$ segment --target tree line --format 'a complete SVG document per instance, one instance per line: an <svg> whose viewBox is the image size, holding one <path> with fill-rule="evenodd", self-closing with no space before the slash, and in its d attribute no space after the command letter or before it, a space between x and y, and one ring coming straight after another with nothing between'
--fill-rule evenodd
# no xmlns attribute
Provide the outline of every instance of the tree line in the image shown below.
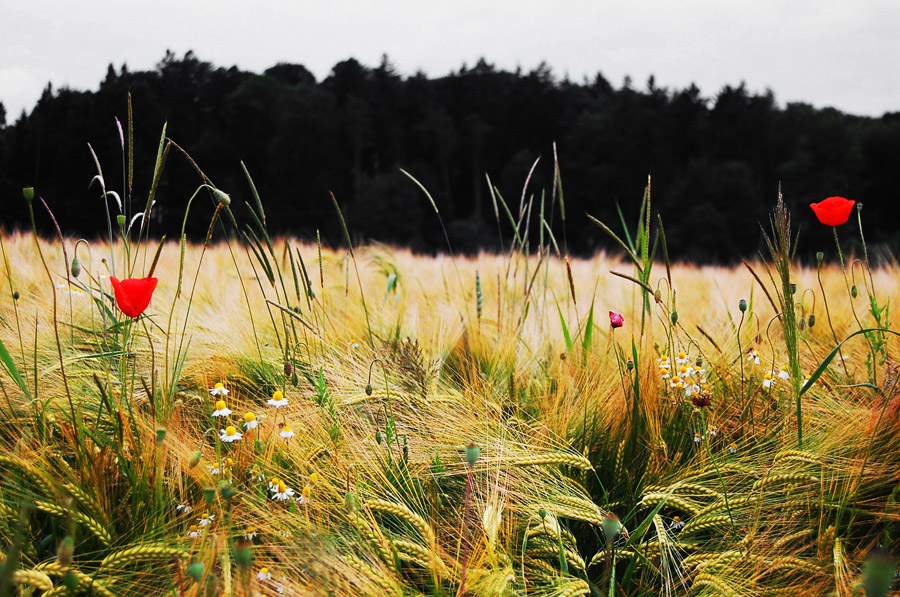
<svg viewBox="0 0 900 597"><path fill-rule="evenodd" d="M430 192L456 251L508 248L514 233L506 213L491 194L487 175L516 217L530 202L532 238L537 238L541 206L557 241L575 255L611 247L602 232L584 216L588 213L618 229L620 216L633 228L648 176L652 177L652 211L662 215L670 255L707 264L754 256L761 247L760 224L766 225L780 185L801 235L804 258L832 247L831 232L816 222L807 204L836 194L862 202L867 243L893 252L900 244L900 229L890 220L898 189L891 176L900 157L900 111L872 119L796 102L780 108L772 91L753 93L743 85L723 87L714 97L704 97L695 85L682 89L659 88L652 77L639 89L628 77L618 89L600 74L580 82L558 77L546 63L530 71L499 69L484 60L441 77L399 75L386 56L375 68L351 59L339 62L321 82L301 64L279 63L259 74L204 62L190 51L180 58L169 51L153 71L135 71L111 65L97 91L47 88L33 109L9 123L0 103L0 221L7 229L28 224L20 187L33 186L48 203L67 234L101 236L107 229L98 188L87 188L96 171L88 142L101 162L107 187L122 192L123 156L114 117L126 124L126 95L133 96L135 153L133 201L142 207L151 182L162 126L239 208L252 197L239 162L244 161L260 193L272 231L313 238L319 230L326 243L340 244L342 235L328 192L334 192L356 240L384 242L430 253L447 249L440 221L422 191L399 170L410 172ZM200 181L190 162L171 153L158 190L152 231L177 238L185 205ZM565 211L564 222L559 198L552 198L556 144ZM188 219L188 234L202 240L209 220L200 216ZM39 213L39 227L50 233L50 219ZM859 233L841 232L848 243Z"/></svg>

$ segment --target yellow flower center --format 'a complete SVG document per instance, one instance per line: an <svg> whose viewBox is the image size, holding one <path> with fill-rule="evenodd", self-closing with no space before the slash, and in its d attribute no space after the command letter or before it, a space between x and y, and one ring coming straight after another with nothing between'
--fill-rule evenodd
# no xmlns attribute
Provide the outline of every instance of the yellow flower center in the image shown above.
<svg viewBox="0 0 900 597"><path fill-rule="evenodd" d="M283 431L289 433L292 431L291 427L287 425L286 424L283 428Z"/></svg>
<svg viewBox="0 0 900 597"><path fill-rule="evenodd" d="M264 567L260 569L260 574L266 575L267 573L268 575L269 569L266 567Z"/></svg>
<svg viewBox="0 0 900 597"><path fill-rule="evenodd" d="M781 371L787 371L788 369L789 368L785 365L784 364L781 368Z"/></svg>
<svg viewBox="0 0 900 597"><path fill-rule="evenodd" d="M673 522L677 523L678 522L680 521L680 517L676 515L676 516L673 517Z"/></svg>
<svg viewBox="0 0 900 597"><path fill-rule="evenodd" d="M273 400L277 401L283 399L283 393L280 391L275 391L272 396Z"/></svg>
<svg viewBox="0 0 900 597"><path fill-rule="evenodd" d="M280 481L279 480L278 487L279 493L285 493L287 488L285 483Z"/></svg>
<svg viewBox="0 0 900 597"><path fill-rule="evenodd" d="M230 466L229 467L234 465L234 461L230 458L227 458L225 462L226 466Z"/></svg>
<svg viewBox="0 0 900 597"><path fill-rule="evenodd" d="M228 436L232 436L236 434L237 432L236 428L233 426L227 426L225 432L227 437Z"/></svg>
<svg viewBox="0 0 900 597"><path fill-rule="evenodd" d="M224 388L224 384L220 382L219 382L215 384L214 389L219 389Z"/></svg>
<svg viewBox="0 0 900 597"><path fill-rule="evenodd" d="M661 368L661 374L664 376L669 374L669 373L668 369L663 368L662 370Z"/></svg>
<svg viewBox="0 0 900 597"><path fill-rule="evenodd" d="M315 486L318 482L318 478L319 478L318 474L314 472L310 475L309 479L309 483L311 486Z"/></svg>
<svg viewBox="0 0 900 597"><path fill-rule="evenodd" d="M218 410L222 410L226 408L226 404L224 401L220 400L215 403L215 409Z"/></svg>
<svg viewBox="0 0 900 597"><path fill-rule="evenodd" d="M302 492L302 496L307 499L309 499L311 495L311 490L309 486L303 488Z"/></svg>
<svg viewBox="0 0 900 597"><path fill-rule="evenodd" d="M256 419L255 414L251 412L247 412L243 417L244 421L248 423L252 422Z"/></svg>
<svg viewBox="0 0 900 597"><path fill-rule="evenodd" d="M189 530L192 532L197 532L199 528L198 525L194 524L195 525L191 525Z"/></svg>
<svg viewBox="0 0 900 597"><path fill-rule="evenodd" d="M766 373L764 377L764 378L768 380L772 379L772 378L771 374L767 373Z"/></svg>
<svg viewBox="0 0 900 597"><path fill-rule="evenodd" d="M686 357L686 353L682 352L679 352L678 357L680 359L685 359Z"/></svg>

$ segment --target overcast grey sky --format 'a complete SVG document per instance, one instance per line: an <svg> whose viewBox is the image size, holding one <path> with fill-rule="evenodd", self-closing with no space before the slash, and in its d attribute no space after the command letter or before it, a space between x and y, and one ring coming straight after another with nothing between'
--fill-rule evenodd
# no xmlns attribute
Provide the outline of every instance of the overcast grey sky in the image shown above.
<svg viewBox="0 0 900 597"><path fill-rule="evenodd" d="M7 108L7 121L15 120L23 108L30 110L48 81L81 89L96 89L109 63L135 70L152 69L169 48L181 56L187 49L218 66L234 66L258 72L280 61L302 63L321 80L335 63L351 56L373 67L385 52L402 75L421 70L432 76L443 75L483 56L500 67L531 69L545 59L557 73L578 81L599 71L618 88L627 74L641 89L651 73L660 87L683 88L695 81L705 96L713 97L723 85L745 82L753 92L772 88L780 105L797 100L867 116L900 109L900 3L895 0L603 0L587 1L388 0L344 1L135 0L0 0L0 99Z"/></svg>

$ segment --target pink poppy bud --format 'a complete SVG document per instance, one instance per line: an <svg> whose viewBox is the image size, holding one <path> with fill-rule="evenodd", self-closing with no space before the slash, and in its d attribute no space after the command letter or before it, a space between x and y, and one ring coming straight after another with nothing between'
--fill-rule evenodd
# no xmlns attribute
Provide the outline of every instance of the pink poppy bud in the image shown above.
<svg viewBox="0 0 900 597"><path fill-rule="evenodd" d="M609 311L610 325L611 323L612 328L618 328L624 326L624 317L620 314L613 311Z"/></svg>

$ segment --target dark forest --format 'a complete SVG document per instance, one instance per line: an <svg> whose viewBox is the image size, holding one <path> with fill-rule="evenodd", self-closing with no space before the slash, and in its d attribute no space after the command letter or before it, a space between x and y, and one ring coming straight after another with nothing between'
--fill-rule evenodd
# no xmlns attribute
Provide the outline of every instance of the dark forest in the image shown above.
<svg viewBox="0 0 900 597"><path fill-rule="evenodd" d="M31 185L46 200L67 234L96 237L107 230L100 191L89 184L97 171L87 143L98 155L109 188L122 192L123 156L114 117L126 123L128 92L133 100L135 153L133 202L142 208L148 192L163 124L167 123L166 135L186 150L240 211L252 195L239 162L244 161L261 195L272 231L314 240L317 229L326 243L338 245L342 236L328 193L333 191L357 240L387 243L429 253L447 249L440 221L422 191L399 170L407 170L431 192L456 251L496 250L513 237L512 227L501 208L499 229L486 175L517 214L530 168L539 160L523 197L532 204L531 227L537 230L541 200L555 235L572 253L584 255L609 246L605 235L584 215L589 213L619 230L618 206L629 225L634 225L648 175L652 176L652 207L661 215L671 256L707 264L755 256L780 184L808 254L832 247L831 232L817 225L808 203L839 194L862 203L866 241L891 256L900 246L900 230L892 216L898 188L893 177L900 155L900 111L871 119L796 102L780 108L773 92L753 93L741 85L724 87L713 97L704 97L695 85L681 90L657 87L652 77L640 86L627 79L618 89L600 74L579 83L556 76L547 64L528 72L499 70L484 60L442 77L399 75L386 57L374 69L351 59L338 63L321 82L300 64L280 63L260 74L215 66L189 52L181 58L169 52L153 71L135 72L111 66L96 92L46 88L33 110L14 119L0 107L0 222L7 229L25 226L27 214L20 188ZM186 202L201 181L188 160L172 152L157 194L151 233L177 238ZM565 223L558 202L551 207L556 143L565 204ZM202 240L209 218L188 219L189 235ZM50 217L39 213L39 228L49 233Z"/></svg>

